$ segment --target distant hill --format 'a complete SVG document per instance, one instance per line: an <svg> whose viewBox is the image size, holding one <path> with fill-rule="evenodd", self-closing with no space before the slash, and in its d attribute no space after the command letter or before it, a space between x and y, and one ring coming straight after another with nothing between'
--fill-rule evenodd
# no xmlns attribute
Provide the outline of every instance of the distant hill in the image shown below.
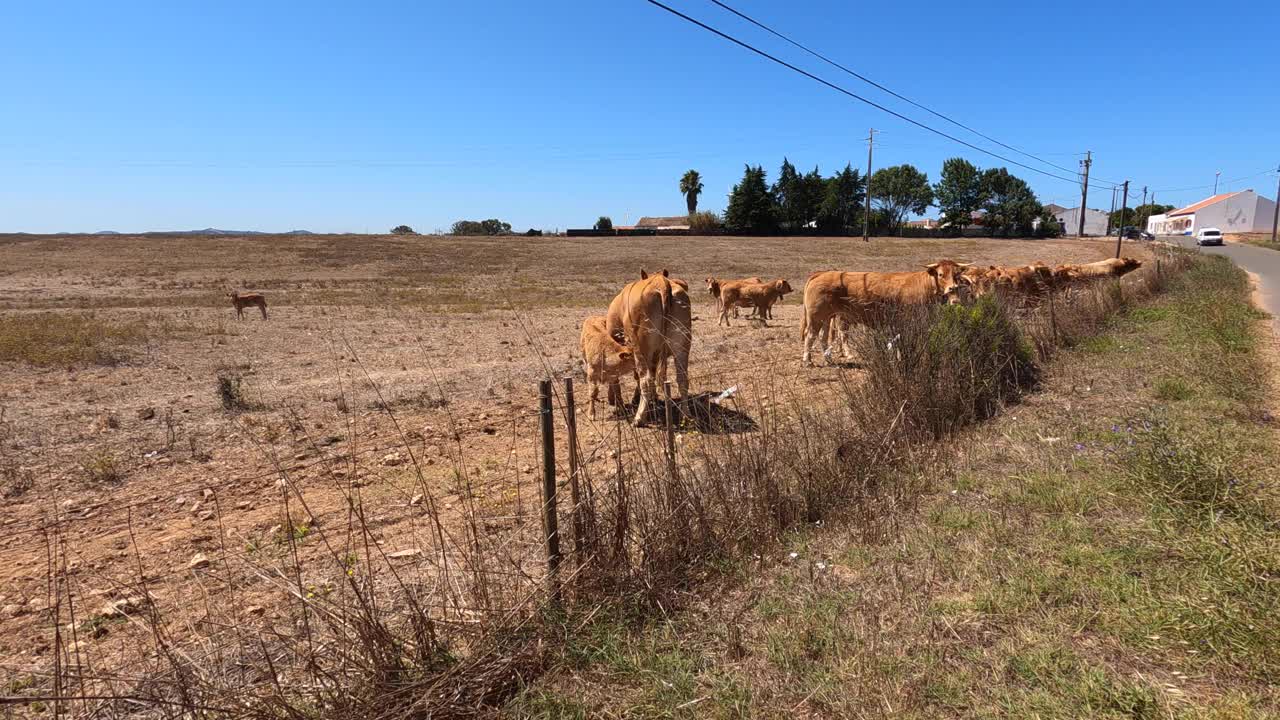
<svg viewBox="0 0 1280 720"><path fill-rule="evenodd" d="M0 235L47 235L56 236L93 235L98 236L131 235L152 236L156 235L173 236L245 236L268 235L314 235L319 234L312 231L300 229L277 233L271 232L244 230L228 230L216 228L206 228L197 230L167 231L144 231L135 233L110 230L102 230L89 233L68 232L42 233L30 233L26 232L8 233L0 231Z"/></svg>

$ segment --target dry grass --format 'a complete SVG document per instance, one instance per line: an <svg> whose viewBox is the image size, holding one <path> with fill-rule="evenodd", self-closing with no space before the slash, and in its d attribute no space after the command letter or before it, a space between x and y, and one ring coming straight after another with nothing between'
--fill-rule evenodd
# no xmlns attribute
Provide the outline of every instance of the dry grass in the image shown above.
<svg viewBox="0 0 1280 720"><path fill-rule="evenodd" d="M1010 343L1006 309L918 318L916 327L944 327L918 369L868 347L867 365L909 383L937 370L952 378L982 374L938 407L958 416L931 426L927 408L862 382L865 370L797 371L789 308L779 308L779 329L700 332L699 389L740 385L738 400L715 408L702 399L677 438L680 460L672 471L659 433L581 422L585 508L579 533L562 503L567 614L546 607L536 480L536 418L528 413L527 380L558 371L578 318L640 266L659 267L649 253L680 256L695 286L701 274L747 274L776 261L792 278L827 265L897 269L943 254L990 262L1097 258L1101 247L1068 243L917 241L866 246L846 240L659 239L604 254L565 240L516 249L444 239L373 241L357 250L323 237L272 245L253 241L196 245L191 264L211 277L168 279L138 293L144 303L178 297L171 314L197 329L210 319L183 309L184 298L210 293L221 277L287 294L313 282L323 294L379 284L392 270L412 293L451 292L453 274L478 273L481 304L509 286L529 293L530 312L452 318L426 313L402 298L380 312L316 306L161 347L140 376L103 373L66 388L71 408L88 386L96 406L117 409L118 425L34 427L12 442L25 460L46 463L52 443L73 458L119 456L120 447L139 460L112 490L79 495L80 472L60 484L56 464L41 465L42 492L29 494L0 534L23 604L3 643L25 670L15 678L33 695L87 694L106 687L154 706L217 707L232 715L402 717L489 712L559 657L558 627L585 628L602 598L610 616L629 608L643 618L696 605L704 584L754 554L769 555L801 528L849 519L859 540L874 546L892 538L902 513L914 510L929 485L927 440L962 430L1022 393L1027 377L1016 368L1009 381L984 375L1051 342ZM248 266L306 253L299 276L259 284L242 268L202 267L223 244ZM47 628L81 627L103 597L141 599L122 626L94 623L93 638L49 637ZM209 385L222 365L234 365L264 402L229 415ZM46 377L19 374L22 391L51 396ZM69 301L119 296L111 286L89 285ZM82 249L72 243L45 257L47 273ZM418 276L414 254L447 250ZM100 680L103 671L128 664L132 679ZM153 279L120 269L115 282L145 284ZM459 394L450 374L482 379ZM163 252L155 271L180 273ZM979 358L989 339L1007 351ZM1103 297L1090 306L1105 314L1117 307ZM568 447L561 438L557 451L562 479ZM124 239L118 255L149 245ZM495 354L517 367L495 371ZM122 699L98 709L125 712ZM506 273L512 257L530 263ZM561 284L539 294L548 276Z"/></svg>
<svg viewBox="0 0 1280 720"><path fill-rule="evenodd" d="M1260 316L1250 308L1244 275L1223 260L1205 258L1175 279L1169 298L1135 305L1117 319L1094 318L1108 342L1076 340L1076 349L1050 366L1043 386L989 426L960 434L933 452L910 453L879 489L816 528L788 536L753 560L732 564L711 590L684 599L685 611L674 614L609 613L566 633L558 670L541 679L506 709L509 717L927 717L1274 717L1280 705L1272 680L1280 669L1275 585L1280 497L1271 468L1279 457L1274 430L1259 421L1261 361L1255 337ZM1160 373L1198 384L1197 404L1170 397L1145 378ZM1207 362L1230 370L1202 384L1197 378Z"/></svg>
<svg viewBox="0 0 1280 720"><path fill-rule="evenodd" d="M115 322L91 315L81 314L43 312L35 313L0 315L0 362L21 362L39 366L64 366L81 364L112 365L124 358L124 346L143 341L147 336L147 326L141 322Z"/></svg>

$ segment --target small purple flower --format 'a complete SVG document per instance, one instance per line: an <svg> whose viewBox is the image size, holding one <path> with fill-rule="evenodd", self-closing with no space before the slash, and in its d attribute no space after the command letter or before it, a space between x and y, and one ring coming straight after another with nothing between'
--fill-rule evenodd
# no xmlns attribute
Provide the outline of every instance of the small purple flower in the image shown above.
<svg viewBox="0 0 1280 720"><path fill-rule="evenodd" d="M1076 452L1081 452L1085 450L1085 446L1082 444L1078 442L1074 444L1074 448Z"/></svg>

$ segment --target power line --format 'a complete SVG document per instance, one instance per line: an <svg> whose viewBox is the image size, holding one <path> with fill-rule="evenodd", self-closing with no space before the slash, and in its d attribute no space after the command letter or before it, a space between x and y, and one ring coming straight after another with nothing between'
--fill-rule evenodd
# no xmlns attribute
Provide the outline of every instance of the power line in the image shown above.
<svg viewBox="0 0 1280 720"><path fill-rule="evenodd" d="M1260 172L1237 178L1219 182L1220 185L1229 185L1233 183L1268 175L1277 171L1269 168ZM1203 189L1214 187L1214 182L1202 185L1179 188L1160 188L1153 190L1153 192L1168 193Z"/></svg>
<svg viewBox="0 0 1280 720"><path fill-rule="evenodd" d="M657 0L645 0L651 4L739 46L847 96L862 102L918 127L1005 162L1050 177L1067 182L1074 183L1079 182L1079 178L1061 176L1012 159L981 147L925 124L809 72L756 47L734 37L677 10Z"/></svg>
<svg viewBox="0 0 1280 720"><path fill-rule="evenodd" d="M712 3L832 66L874 87L952 124L1002 147L1057 169L1070 173L1076 172L1070 168L1059 165L1000 141L946 115L908 98L877 82L804 45L782 33L747 15L719 0L711 0ZM1082 155L1085 153L1069 153L1075 155ZM1106 184L1110 181L1101 180Z"/></svg>

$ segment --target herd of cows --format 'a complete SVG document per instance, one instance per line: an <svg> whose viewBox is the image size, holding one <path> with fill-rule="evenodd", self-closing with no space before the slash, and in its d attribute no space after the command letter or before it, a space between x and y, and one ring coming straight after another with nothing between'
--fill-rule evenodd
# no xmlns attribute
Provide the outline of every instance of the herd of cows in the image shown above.
<svg viewBox="0 0 1280 720"><path fill-rule="evenodd" d="M1119 277L1141 266L1141 261L1130 258L1116 258L1085 264L1050 266L1040 263L1023 266L977 266L945 259L925 266L924 270L904 272L865 272L821 271L810 274L803 287L802 363L812 365L811 351L815 341L821 339L824 356L830 358L832 341L838 337L844 355L848 358L847 329L854 324L871 327L893 307L962 302L964 298L999 292L1022 301L1032 301L1052 292L1097 279ZM605 315L586 318L581 329L582 360L590 390L590 413L594 419L600 386L606 386L609 405L623 407L621 379L632 374L637 382L632 401L637 406L633 424L641 425L655 399L658 379L665 379L668 361L674 362L680 403L687 401L689 352L692 344L693 317L688 282L670 277L666 269L652 276L642 269L638 280L629 283L614 297ZM706 290L717 300L718 325L730 326L730 314L749 307L762 324L772 317L773 305L794 290L785 278L767 281L759 276L735 281L708 277ZM247 307L257 307L266 320L266 298L260 293L228 293L239 319Z"/></svg>
<svg viewBox="0 0 1280 720"><path fill-rule="evenodd" d="M965 297L980 297L997 291L1020 301L1033 301L1057 290L1103 278L1117 278L1140 267L1141 261L1131 258L1114 258L1093 263L1050 266L1040 263L1017 267L997 266L980 267L947 259L925 266L925 270L905 272L863 272L821 271L810 274L804 283L801 328L804 365L810 365L813 342L821 337L825 356L830 357L832 340L838 335L847 357L847 329L854 324L871 327L893 307L961 302ZM582 360L590 390L592 418L601 386L606 386L609 405L622 406L621 380L626 374L636 378L634 424L641 425L656 397L658 379L665 379L668 361L674 363L680 403L687 401L689 352L691 347L693 318L688 282L671 277L666 269L652 276L642 269L638 280L629 283L612 299L606 315L586 318L581 329ZM707 279L707 290L718 301L718 324L730 325L729 315L738 308L751 308L762 323L770 317L773 305L793 289L785 279L768 281L755 277L739 280Z"/></svg>

